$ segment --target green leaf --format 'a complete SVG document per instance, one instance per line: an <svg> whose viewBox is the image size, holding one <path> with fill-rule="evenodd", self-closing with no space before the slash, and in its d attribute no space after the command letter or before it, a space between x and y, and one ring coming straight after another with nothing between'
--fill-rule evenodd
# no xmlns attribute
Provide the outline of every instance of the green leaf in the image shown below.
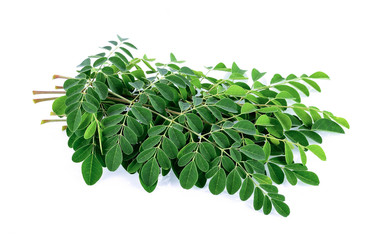
<svg viewBox="0 0 380 240"><path fill-rule="evenodd" d="M133 114L141 123L145 125L149 125L149 124L152 120L152 115L151 111L144 107L134 106L131 109L131 110Z"/></svg>
<svg viewBox="0 0 380 240"><path fill-rule="evenodd" d="M99 96L101 100L105 100L107 98L108 94L108 89L107 85L102 82L96 81L93 84L93 86L95 91Z"/></svg>
<svg viewBox="0 0 380 240"><path fill-rule="evenodd" d="M171 167L171 162L167 155L163 150L159 149L157 149L157 158L158 162L160 165L162 169L169 170Z"/></svg>
<svg viewBox="0 0 380 240"><path fill-rule="evenodd" d="M309 91L306 86L298 82L296 82L292 81L294 82L289 82L289 84L290 84L297 88L298 89L307 96L311 95L310 94Z"/></svg>
<svg viewBox="0 0 380 240"><path fill-rule="evenodd" d="M194 159L195 155L195 153L193 152L188 152L180 156L178 156L179 158L178 162L178 166L182 167L186 165L192 160Z"/></svg>
<svg viewBox="0 0 380 240"><path fill-rule="evenodd" d="M309 144L306 138L303 134L298 131L292 130L288 131L286 131L285 134L292 142L298 143L302 145L302 146L306 146L309 145Z"/></svg>
<svg viewBox="0 0 380 240"><path fill-rule="evenodd" d="M68 114L67 119L67 124L69 129L73 132L75 132L78 128L81 122L81 117L82 117L80 109L77 109Z"/></svg>
<svg viewBox="0 0 380 240"><path fill-rule="evenodd" d="M294 173L298 179L307 184L316 186L319 185L319 179L317 175L313 172L309 171L294 171Z"/></svg>
<svg viewBox="0 0 380 240"><path fill-rule="evenodd" d="M151 149L147 149L143 151L138 155L136 159L137 163L143 163L147 161L153 157L153 156L156 152L156 148L149 148Z"/></svg>
<svg viewBox="0 0 380 240"><path fill-rule="evenodd" d="M293 163L293 153L289 143L286 142L284 145L285 145L285 155L286 163L289 164Z"/></svg>
<svg viewBox="0 0 380 240"><path fill-rule="evenodd" d="M100 163L96 158L95 155L92 154L86 158L82 164L81 171L82 169L82 175L87 185L93 185L99 180L102 175L103 171L102 165Z"/></svg>
<svg viewBox="0 0 380 240"><path fill-rule="evenodd" d="M141 136L143 133L143 128L141 124L135 119L131 117L128 117L127 120L128 127L138 136Z"/></svg>
<svg viewBox="0 0 380 240"><path fill-rule="evenodd" d="M231 171L228 175L226 179L226 188L228 193L232 195L233 194L234 194L240 189L242 182L241 178L238 172L235 167L235 169Z"/></svg>
<svg viewBox="0 0 380 240"><path fill-rule="evenodd" d="M147 186L151 186L157 182L160 171L158 164L156 160L157 159L152 158L144 164L141 170L141 178L145 185L146 184Z"/></svg>
<svg viewBox="0 0 380 240"><path fill-rule="evenodd" d="M89 113L96 113L98 111L98 107L93 104L89 102L83 102L82 105L84 110Z"/></svg>
<svg viewBox="0 0 380 240"><path fill-rule="evenodd" d="M170 87L165 84L161 83L155 83L155 85L158 90L163 97L169 101L173 101L174 97L174 95L170 88Z"/></svg>
<svg viewBox="0 0 380 240"><path fill-rule="evenodd" d="M247 102L246 104L245 102L241 109L241 114L245 114L253 112L254 112L258 109L252 104Z"/></svg>
<svg viewBox="0 0 380 240"><path fill-rule="evenodd" d="M172 127L168 130L169 137L177 146L178 148L182 148L186 143L186 139L184 134L180 131Z"/></svg>
<svg viewBox="0 0 380 240"><path fill-rule="evenodd" d="M326 156L322 148L318 145L310 145L306 148L308 149L313 153L319 158L324 161L326 160Z"/></svg>
<svg viewBox="0 0 380 240"><path fill-rule="evenodd" d="M293 88L289 86L285 85L276 85L275 88L281 91L285 91L292 95L294 98L296 102L300 102L301 100L301 98L298 92Z"/></svg>
<svg viewBox="0 0 380 240"><path fill-rule="evenodd" d="M312 119L308 113L302 109L302 106L295 104L294 104L292 109L301 120L303 123L305 125L309 127L310 126L312 126Z"/></svg>
<svg viewBox="0 0 380 240"><path fill-rule="evenodd" d="M272 199L272 203L275 209L281 216L286 217L290 214L290 210L288 206L288 205L281 201L274 199Z"/></svg>
<svg viewBox="0 0 380 240"><path fill-rule="evenodd" d="M253 68L251 74L253 82L254 81L256 81L263 77L266 73L267 72L260 73L257 69Z"/></svg>
<svg viewBox="0 0 380 240"><path fill-rule="evenodd" d="M173 159L177 157L178 151L177 146L172 142L173 141L165 137L163 138L162 147L163 149L169 158Z"/></svg>
<svg viewBox="0 0 380 240"><path fill-rule="evenodd" d="M255 125L262 126L273 126L272 122L271 124L270 118L266 115L262 115L256 120Z"/></svg>
<svg viewBox="0 0 380 240"><path fill-rule="evenodd" d="M327 132L343 133L341 134L345 133L342 127L341 128L338 124L331 120L327 119L320 119L314 123L312 127L312 130L329 131Z"/></svg>
<svg viewBox="0 0 380 240"><path fill-rule="evenodd" d="M88 145L86 145L76 150L72 156L72 161L78 163L84 161L87 157L91 155L92 151L92 147Z"/></svg>
<svg viewBox="0 0 380 240"><path fill-rule="evenodd" d="M347 120L341 117L331 116L330 116L332 119L341 125L348 129L350 128L350 126Z"/></svg>
<svg viewBox="0 0 380 240"><path fill-rule="evenodd" d="M118 115L114 115L107 117L103 118L101 122L102 123L104 127L112 126L117 124L121 122L124 118L124 115L120 115L120 114Z"/></svg>
<svg viewBox="0 0 380 240"><path fill-rule="evenodd" d="M224 148L228 148L230 145L230 143L228 137L224 134L220 132L213 132L211 135L213 139L220 147Z"/></svg>
<svg viewBox="0 0 380 240"><path fill-rule="evenodd" d="M188 75L195 76L194 72L189 68L185 66L181 68L180 71L182 73Z"/></svg>
<svg viewBox="0 0 380 240"><path fill-rule="evenodd" d="M187 121L188 124L191 129L197 133L201 133L203 129L203 123L201 119L195 114L191 113L187 113L186 115Z"/></svg>
<svg viewBox="0 0 380 240"><path fill-rule="evenodd" d="M225 92L226 95L234 96L238 97L242 97L246 95L247 90L246 90L241 87L237 85L233 85L229 87Z"/></svg>
<svg viewBox="0 0 380 240"><path fill-rule="evenodd" d="M274 114L277 119L280 123L283 128L287 131L290 130L290 129L292 125L291 119L285 114L281 112L275 112Z"/></svg>
<svg viewBox="0 0 380 240"><path fill-rule="evenodd" d="M317 83L310 79L303 78L302 80L304 81L317 91L320 92L321 92L321 88L320 87Z"/></svg>
<svg viewBox="0 0 380 240"><path fill-rule="evenodd" d="M268 168L270 175L270 176L273 181L274 182L278 184L282 184L284 180L284 174L280 167L277 165L272 163L268 163Z"/></svg>
<svg viewBox="0 0 380 240"><path fill-rule="evenodd" d="M165 104L165 102L161 97L153 95L148 95L149 99L152 104L153 108L158 112L161 113L165 113L166 102Z"/></svg>
<svg viewBox="0 0 380 240"><path fill-rule="evenodd" d="M313 73L313 74L309 76L309 78L320 79L330 79L328 75L322 72L317 72Z"/></svg>
<svg viewBox="0 0 380 240"><path fill-rule="evenodd" d="M200 152L207 161L213 160L217 155L214 146L210 143L206 142L202 142L201 144L200 142L199 148Z"/></svg>
<svg viewBox="0 0 380 240"><path fill-rule="evenodd" d="M120 146L123 153L127 155L132 154L133 150L133 148L131 144L127 139L126 137L122 136L121 135L119 139L120 143Z"/></svg>
<svg viewBox="0 0 380 240"><path fill-rule="evenodd" d="M294 186L295 185L297 184L297 178L295 174L291 171L287 169L284 169L284 172L287 179L290 184Z"/></svg>
<svg viewBox="0 0 380 240"><path fill-rule="evenodd" d="M186 88L186 84L185 83L182 79L182 78L176 75L167 75L169 76L165 76L165 79L169 81L177 86L181 88Z"/></svg>
<svg viewBox="0 0 380 240"><path fill-rule="evenodd" d="M91 138L95 133L96 129L97 126L95 121L93 122L87 127L85 132L84 134L84 138L87 139Z"/></svg>
<svg viewBox="0 0 380 240"><path fill-rule="evenodd" d="M126 109L126 105L122 104L117 104L110 106L107 111L107 115L110 116L119 114L125 111Z"/></svg>
<svg viewBox="0 0 380 240"><path fill-rule="evenodd" d="M255 210L259 210L263 207L264 195L261 189L257 187L256 187L254 191L253 204L253 206Z"/></svg>
<svg viewBox="0 0 380 240"><path fill-rule="evenodd" d="M266 196L264 197L263 206L263 212L266 216L267 215L271 212L272 208L272 204L271 201L268 196Z"/></svg>
<svg viewBox="0 0 380 240"><path fill-rule="evenodd" d="M263 174L258 173L254 173L256 174L253 174L253 177L258 183L263 184L272 184L272 182L271 178L270 178L267 176Z"/></svg>
<svg viewBox="0 0 380 240"><path fill-rule="evenodd" d="M245 134L249 135L253 135L257 132L256 131L255 127L253 123L247 120L240 120L240 121L233 125L233 129L234 128L239 131Z"/></svg>
<svg viewBox="0 0 380 240"><path fill-rule="evenodd" d="M107 58L106 57L102 57L100 58L99 58L94 62L93 67L97 67L101 65L107 61Z"/></svg>
<svg viewBox="0 0 380 240"><path fill-rule="evenodd" d="M105 159L106 165L109 171L116 171L121 164L123 159L121 149L119 145L114 145L107 153Z"/></svg>
<svg viewBox="0 0 380 240"><path fill-rule="evenodd" d="M216 106L226 111L233 113L238 113L238 105L232 100L228 98L224 98L220 100L216 103Z"/></svg>
<svg viewBox="0 0 380 240"><path fill-rule="evenodd" d="M205 159L200 153L196 153L195 158L195 162L199 170L201 170L203 172L207 172L209 169L209 165L207 161Z"/></svg>
<svg viewBox="0 0 380 240"><path fill-rule="evenodd" d="M245 146L240 148L241 152L247 156L248 157L257 160L265 160L265 154L262 148L259 146L255 144L249 144Z"/></svg>
<svg viewBox="0 0 380 240"><path fill-rule="evenodd" d="M151 127L148 131L148 135L150 136L154 136L159 135L166 130L167 126L165 125L156 125L158 126Z"/></svg>
<svg viewBox="0 0 380 240"><path fill-rule="evenodd" d="M198 179L198 174L196 165L194 161L192 161L182 170L179 177L180 185L185 189L189 189L193 187L196 183Z"/></svg>
<svg viewBox="0 0 380 240"><path fill-rule="evenodd" d="M248 200L253 193L254 189L254 183L251 177L246 177L243 182L241 187L239 195L241 200L244 201Z"/></svg>
<svg viewBox="0 0 380 240"><path fill-rule="evenodd" d="M217 195L221 193L225 189L226 183L226 175L224 170L223 169L219 169L215 175L214 175L210 181L209 185L209 189L212 194Z"/></svg>
<svg viewBox="0 0 380 240"><path fill-rule="evenodd" d="M60 98L55 99L52 105L52 109L54 113L59 116L65 114L66 106L65 101L66 103L67 96L63 95L65 96L58 97Z"/></svg>
<svg viewBox="0 0 380 240"><path fill-rule="evenodd" d="M307 159L307 157L302 147L298 146L298 147L300 154L301 161L303 165L306 165Z"/></svg>
<svg viewBox="0 0 380 240"><path fill-rule="evenodd" d="M209 123L214 123L216 120L215 116L213 115L207 107L199 107L198 106L197 111L201 117Z"/></svg>
<svg viewBox="0 0 380 240"><path fill-rule="evenodd" d="M119 69L123 72L126 71L126 67L125 63L118 57L115 56L111 57L109 59L110 63L111 62Z"/></svg>

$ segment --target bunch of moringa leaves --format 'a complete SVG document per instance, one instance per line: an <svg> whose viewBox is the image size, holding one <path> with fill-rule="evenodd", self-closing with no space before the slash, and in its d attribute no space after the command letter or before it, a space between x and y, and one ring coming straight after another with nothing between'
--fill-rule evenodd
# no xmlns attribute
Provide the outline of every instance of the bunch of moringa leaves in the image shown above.
<svg viewBox="0 0 380 240"><path fill-rule="evenodd" d="M269 214L273 207L281 216L288 216L290 212L283 195L279 194L275 184L282 184L286 178L290 184L296 185L298 180L311 185L319 185L318 176L306 167L308 153L312 153L322 160L326 160L325 153L319 145L322 141L319 131L345 133L341 126L349 128L347 121L328 112L301 103L301 94L309 97L309 89L322 91L315 80L330 78L324 73L318 71L309 76L304 74L299 77L291 74L285 78L275 73L268 86L259 81L265 74L253 68L251 74L253 86L246 84L246 71L239 68L234 62L230 69L221 62L214 67L207 67L206 73L183 66L184 61L180 61L171 53L169 63L153 63L155 59L133 57L129 49L136 47L119 36L117 41L109 41L110 45L102 48L104 52L89 57L80 64L77 77L72 78L56 75L52 78L65 78L64 86L56 86L66 91L35 91L34 94L47 93L63 93L61 97L55 98L35 99L35 102L54 99L52 107L59 120L43 120L43 123L53 121L67 121L67 126L68 146L74 149L72 160L77 163L82 163L83 178L88 185L93 185L100 179L104 167L113 172L121 166L130 174L138 173L141 184L146 191L151 192L156 188L160 174L165 177L172 169L183 188L204 187L209 178L208 187L211 193L216 195L221 193L226 189L229 194L239 194L241 200L246 201L253 195L253 206L255 210L263 209L264 214ZM224 71L228 77L219 80L208 75L215 71Z"/></svg>

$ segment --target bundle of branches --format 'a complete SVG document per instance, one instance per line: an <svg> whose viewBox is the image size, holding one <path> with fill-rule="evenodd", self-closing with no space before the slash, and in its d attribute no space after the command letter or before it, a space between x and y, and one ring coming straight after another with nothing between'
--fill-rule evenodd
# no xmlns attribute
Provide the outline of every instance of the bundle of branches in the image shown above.
<svg viewBox="0 0 380 240"><path fill-rule="evenodd" d="M47 93L62 93L63 96L57 98L35 99L35 102L55 99L52 106L54 114L58 116L59 120L43 120L43 123L54 121L65 121L68 125L63 127L69 137L67 145L75 151L72 157L72 162L81 163L83 178L88 185L93 185L100 179L104 167L113 172L121 166L130 174L138 173L141 184L146 191L151 192L157 187L159 175L165 176L172 170L183 188L204 187L209 178L208 187L211 193L216 195L221 193L226 189L229 194L239 193L241 200L248 200L253 194L253 206L255 210L263 209L263 214L269 214L273 207L281 216L288 216L290 212L283 195L279 194L275 184L282 184L285 179L292 185L296 185L298 180L311 185L319 185L318 176L307 168L307 153L312 153L322 160L326 160L325 153L319 145L323 141L318 131L345 133L341 126L349 128L347 121L328 112L301 103L301 95L309 96L309 90L322 91L315 80L330 79L325 73L319 72L298 76L291 74L285 78L275 73L268 86L259 81L265 74L255 69L251 70L252 86L247 84L246 71L239 68L235 62L230 69L221 62L214 67L207 67L205 72L195 70L185 66L170 53L170 63L160 63L145 56L136 59L128 49L136 49L127 39L118 36L118 41L109 41L110 45L103 47L105 51L87 58L79 65L78 75L72 78L56 75L52 78L66 79L62 87L66 91L35 91L34 94ZM216 71L224 71L228 77L218 79L211 76Z"/></svg>

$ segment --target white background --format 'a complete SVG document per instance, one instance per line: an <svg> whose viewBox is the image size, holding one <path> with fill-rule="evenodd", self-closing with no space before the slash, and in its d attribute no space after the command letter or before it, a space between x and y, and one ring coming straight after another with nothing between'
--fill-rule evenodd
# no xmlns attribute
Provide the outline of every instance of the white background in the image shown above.
<svg viewBox="0 0 380 240"><path fill-rule="evenodd" d="M0 197L0 239L238 239L379 239L379 147L379 92L380 42L379 27L380 19L378 1L304 1L194 1L14 1L0 2L0 43L1 57L0 96L1 104L0 133L1 138ZM222 61L229 65L235 60L241 68L250 70L254 67L267 73L267 81L275 73L311 74L316 71L325 71L333 80L320 83L323 93L314 93L305 102L346 118L352 124L346 135L324 135L323 147L328 158L325 163L309 155L309 169L318 173L321 183L318 187L302 185L294 187L287 184L279 187L291 209L290 217L284 219L276 213L266 216L252 209L252 199L242 203L238 197L225 194L214 196L205 189L182 190L174 175L161 179L155 192L149 195L139 185L137 175L130 175L120 168L115 174L107 171L95 186L88 187L82 179L80 165L71 161L72 150L67 147L67 138L60 130L60 124L40 125L40 120L49 117L51 103L32 104L32 90L49 90L63 82L50 80L53 74L74 75L76 65L89 55L99 53L99 47L116 38L116 34L129 38L140 50L134 54L141 57L145 53L164 62L169 60L169 52L175 53L178 59L187 60L187 65L199 69Z"/></svg>

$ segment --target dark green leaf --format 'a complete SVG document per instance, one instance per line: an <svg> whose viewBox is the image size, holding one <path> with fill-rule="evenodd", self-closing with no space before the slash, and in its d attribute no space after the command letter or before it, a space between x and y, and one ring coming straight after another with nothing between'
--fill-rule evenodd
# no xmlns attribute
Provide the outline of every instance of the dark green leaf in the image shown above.
<svg viewBox="0 0 380 240"><path fill-rule="evenodd" d="M166 85L162 83L155 83L155 85L158 90L163 97L169 101L173 101L174 97L174 95L169 86Z"/></svg>
<svg viewBox="0 0 380 240"><path fill-rule="evenodd" d="M339 133L345 133L342 127L341 128L338 124L331 120L327 119L320 119L314 123L312 127L312 130L316 130L332 132Z"/></svg>
<svg viewBox="0 0 380 240"><path fill-rule="evenodd" d="M213 139L220 147L224 148L228 148L230 145L230 143L226 135L220 132L215 132L211 134Z"/></svg>
<svg viewBox="0 0 380 240"><path fill-rule="evenodd" d="M136 161L139 163L143 163L147 161L152 158L156 151L156 148L149 148L151 149L147 149L143 151L137 156Z"/></svg>
<svg viewBox="0 0 380 240"><path fill-rule="evenodd" d="M257 187L256 187L254 191L253 204L254 209L256 210L260 210L262 208L264 200L264 195L261 189Z"/></svg>
<svg viewBox="0 0 380 240"><path fill-rule="evenodd" d="M187 113L186 115L187 121L188 124L191 129L197 133L201 133L203 129L203 123L201 119L195 114L191 113Z"/></svg>
<svg viewBox="0 0 380 240"><path fill-rule="evenodd" d="M180 131L172 127L171 127L168 132L169 136L170 139L176 144L178 148L182 148L186 143L186 139L184 134Z"/></svg>
<svg viewBox="0 0 380 240"><path fill-rule="evenodd" d="M234 128L239 131L245 134L252 135L253 135L257 132L256 131L255 127L253 123L247 120L240 120L240 121L233 125L233 129Z"/></svg>
<svg viewBox="0 0 380 240"><path fill-rule="evenodd" d="M216 106L226 111L233 113L238 113L238 105L232 100L228 98L224 98L220 100L216 103Z"/></svg>
<svg viewBox="0 0 380 240"><path fill-rule="evenodd" d="M250 144L240 148L241 152L247 156L248 157L257 160L265 160L265 154L262 148L259 146L255 144Z"/></svg>
<svg viewBox="0 0 380 240"><path fill-rule="evenodd" d="M158 112L161 113L165 113L166 102L165 104L165 102L161 97L153 95L148 95L149 99L152 104L153 108Z"/></svg>
<svg viewBox="0 0 380 240"><path fill-rule="evenodd" d="M52 109L54 113L59 116L65 114L66 106L65 101L66 103L67 96L62 96L56 99L55 99L52 105Z"/></svg>
<svg viewBox="0 0 380 240"><path fill-rule="evenodd" d="M266 216L267 215L271 212L272 208L272 204L271 201L268 196L266 196L264 197L263 206L263 212Z"/></svg>
<svg viewBox="0 0 380 240"><path fill-rule="evenodd" d="M158 164L156 160L157 159L152 158L144 164L141 170L141 178L144 183L148 186L151 186L157 182L160 171Z"/></svg>
<svg viewBox="0 0 380 240"><path fill-rule="evenodd" d="M107 168L111 171L116 171L121 164L123 159L121 149L119 145L114 145L107 153L105 159L106 164Z"/></svg>
<svg viewBox="0 0 380 240"><path fill-rule="evenodd" d="M91 155L92 151L92 146L86 145L84 146L83 146L77 150L76 150L72 156L72 161L78 163L84 161L87 157Z"/></svg>
<svg viewBox="0 0 380 240"><path fill-rule="evenodd" d="M252 194L254 190L254 183L251 177L246 177L243 182L241 187L239 195L241 200L244 201L248 200L249 198Z"/></svg>
<svg viewBox="0 0 380 240"><path fill-rule="evenodd" d="M198 174L196 165L194 161L192 161L181 171L179 179L180 183L181 186L185 189L189 189L193 187L197 181L198 179Z"/></svg>
<svg viewBox="0 0 380 240"><path fill-rule="evenodd" d="M152 120L152 115L151 111L144 107L134 106L131 109L131 110L133 114L141 123L145 125L149 125L149 124Z"/></svg>
<svg viewBox="0 0 380 240"><path fill-rule="evenodd" d="M201 170L203 172L207 172L209 169L209 165L208 163L200 153L196 153L195 158L195 162L199 170Z"/></svg>
<svg viewBox="0 0 380 240"><path fill-rule="evenodd" d="M163 150L159 149L157 149L157 158L159 165L160 163L161 168L167 170L171 168L171 164L170 160L167 155Z"/></svg>
<svg viewBox="0 0 380 240"><path fill-rule="evenodd" d="M226 188L228 193L231 194L231 195L236 193L240 188L242 183L241 178L238 172L235 167L235 169L231 171L228 175L226 179Z"/></svg>
<svg viewBox="0 0 380 240"><path fill-rule="evenodd" d="M290 210L288 206L288 205L281 201L274 199L272 199L272 203L275 209L281 216L286 217L290 214Z"/></svg>
<svg viewBox="0 0 380 240"><path fill-rule="evenodd" d="M173 141L165 137L163 138L162 147L163 149L168 156L169 158L173 159L177 157L178 151L177 146L172 142Z"/></svg>
<svg viewBox="0 0 380 240"><path fill-rule="evenodd" d="M75 132L78 128L81 122L81 117L82 117L80 109L77 109L68 114L67 119L67 124L69 129L73 132Z"/></svg>
<svg viewBox="0 0 380 240"><path fill-rule="evenodd" d="M123 72L126 71L126 67L125 63L118 57L115 56L111 57L109 59L110 63L111 62L119 69Z"/></svg>
<svg viewBox="0 0 380 240"><path fill-rule="evenodd" d="M87 157L82 164L81 171L82 169L82 175L87 185L93 185L99 180L102 175L103 171L102 165L100 163L96 158L95 155L91 155Z"/></svg>
<svg viewBox="0 0 380 240"><path fill-rule="evenodd" d="M223 169L219 169L215 175L214 175L210 181L209 185L209 189L212 194L217 195L221 193L225 189L226 183L226 175L224 170Z"/></svg>
<svg viewBox="0 0 380 240"><path fill-rule="evenodd" d="M278 184L282 184L284 180L284 174L280 167L277 165L272 163L268 163L268 168L270 175L270 176L273 181L274 182Z"/></svg>
<svg viewBox="0 0 380 240"><path fill-rule="evenodd" d="M294 171L294 173L298 179L307 184L316 186L319 185L319 179L317 175L313 172L309 171Z"/></svg>

